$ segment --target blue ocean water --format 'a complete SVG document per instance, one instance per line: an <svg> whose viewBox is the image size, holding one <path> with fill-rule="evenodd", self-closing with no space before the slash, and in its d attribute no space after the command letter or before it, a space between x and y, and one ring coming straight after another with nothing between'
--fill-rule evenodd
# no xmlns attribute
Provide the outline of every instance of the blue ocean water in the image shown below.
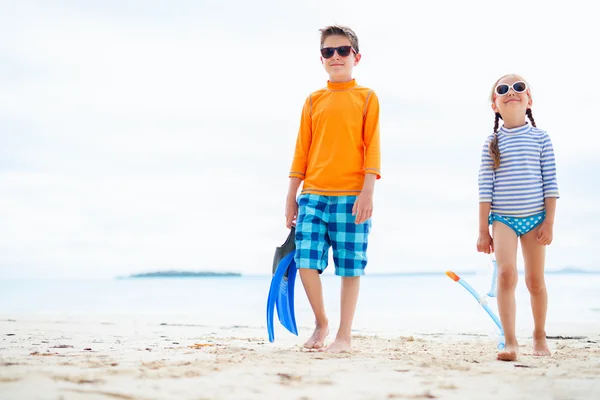
<svg viewBox="0 0 600 400"><path fill-rule="evenodd" d="M244 276L240 277L111 279L0 280L0 317L31 315L61 318L68 316L104 317L117 316L155 317L163 322L182 321L216 329L238 327L265 330L266 301L270 280L269 276ZM392 334L401 333L473 333L492 334L496 328L493 322L472 296L461 286L441 273L437 274L369 275L362 278L360 295L354 326L358 333ZM549 294L548 335L583 334L600 329L600 274L547 274L546 281ZM517 293L517 329L527 335L533 328L528 292L525 286L524 276L520 275ZM340 279L334 276L323 274L323 284L327 310L333 328L338 324ZM299 278L296 283L296 312L299 329L307 335L313 323L313 317ZM462 275L481 295L490 289L491 273ZM491 299L492 309L497 310L495 300ZM284 334L279 326L277 335Z"/></svg>

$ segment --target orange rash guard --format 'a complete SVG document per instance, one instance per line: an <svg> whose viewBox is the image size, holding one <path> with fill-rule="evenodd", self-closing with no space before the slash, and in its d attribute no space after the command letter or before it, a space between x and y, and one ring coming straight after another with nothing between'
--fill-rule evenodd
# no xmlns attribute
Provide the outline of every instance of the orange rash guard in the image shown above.
<svg viewBox="0 0 600 400"><path fill-rule="evenodd" d="M381 178L380 165L379 101L374 91L357 85L354 79L348 82L327 82L327 87L313 92L306 100L303 107L299 131L289 177L295 177L304 180L302 193L329 195L359 195L362 189L366 173L376 174L377 180Z"/></svg>

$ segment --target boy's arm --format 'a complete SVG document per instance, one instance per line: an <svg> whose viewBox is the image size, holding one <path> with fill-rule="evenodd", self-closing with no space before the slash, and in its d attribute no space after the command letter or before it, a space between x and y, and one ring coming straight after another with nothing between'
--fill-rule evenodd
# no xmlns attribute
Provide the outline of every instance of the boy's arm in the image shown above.
<svg viewBox="0 0 600 400"><path fill-rule="evenodd" d="M373 188L375 180L381 179L380 154L380 134L379 115L380 109L378 97L374 91L371 91L367 98L367 103L365 107L364 124L363 136L366 150L365 169L366 177L363 190L368 190Z"/></svg>
<svg viewBox="0 0 600 400"><path fill-rule="evenodd" d="M355 217L355 224L361 224L371 218L373 210L373 196L375 181L381 177L380 170L380 145L379 122L379 104L378 99L374 91L371 91L366 100L364 114L363 137L365 148L365 177L362 190L352 209L352 213Z"/></svg>
<svg viewBox="0 0 600 400"><path fill-rule="evenodd" d="M294 177L304 181L306 171L308 155L312 138L312 128L311 113L312 109L311 96L309 96L304 103L301 116L300 125L295 148L293 159L289 176L290 178Z"/></svg>
<svg viewBox="0 0 600 400"><path fill-rule="evenodd" d="M288 192L286 200L285 212L286 222L286 227L290 228L295 225L295 221L297 217L298 211L298 204L296 200L297 193L302 179L295 177L290 177L289 184Z"/></svg>
<svg viewBox="0 0 600 400"><path fill-rule="evenodd" d="M375 182L377 179L377 175L373 173L368 172L365 174L365 178L363 186L361 193L372 194L373 194L374 190Z"/></svg>
<svg viewBox="0 0 600 400"><path fill-rule="evenodd" d="M289 182L288 191L286 199L286 208L285 212L286 220L286 225L289 229L293 225L298 213L298 205L296 199L298 190L302 181L305 179L308 155L312 139L312 123L311 119L312 107L311 96L309 96L304 103L301 115L300 125L296 142L295 150L289 175Z"/></svg>
<svg viewBox="0 0 600 400"><path fill-rule="evenodd" d="M293 176L291 176L289 180L288 193L288 201L295 201L297 194L299 188L302 181L301 179Z"/></svg>

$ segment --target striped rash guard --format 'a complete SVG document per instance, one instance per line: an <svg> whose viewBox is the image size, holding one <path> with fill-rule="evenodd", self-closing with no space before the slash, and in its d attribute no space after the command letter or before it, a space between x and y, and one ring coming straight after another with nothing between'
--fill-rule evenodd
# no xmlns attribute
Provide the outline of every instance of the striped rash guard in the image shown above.
<svg viewBox="0 0 600 400"><path fill-rule="evenodd" d="M536 214L545 210L544 199L550 197L559 197L556 173L555 157L550 137L545 131L534 127L528 123L524 126L508 129L503 126L497 132L500 152L500 164L497 169L493 169L493 161L489 154L489 144L494 136L490 135L485 141L482 152L480 169L478 174L479 202L491 202L491 213L503 216L518 217L526 217Z"/></svg>

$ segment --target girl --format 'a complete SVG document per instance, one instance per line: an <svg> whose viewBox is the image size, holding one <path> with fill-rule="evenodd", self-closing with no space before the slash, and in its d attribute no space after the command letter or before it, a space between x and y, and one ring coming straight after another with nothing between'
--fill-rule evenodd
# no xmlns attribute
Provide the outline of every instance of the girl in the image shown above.
<svg viewBox="0 0 600 400"><path fill-rule="evenodd" d="M506 341L506 348L498 354L498 360L513 361L517 359L518 345L515 333L515 319L516 315L515 292L518 275L516 266L518 242L520 240L525 267L525 280L530 296L535 328L533 334L533 354L539 356L551 355L546 340L545 326L547 309L547 293L544 279L545 247L552 242L556 202L559 197L553 148L549 135L543 130L536 127L531 109L532 103L531 91L524 79L516 75L507 75L500 78L493 87L491 96L492 108L495 114L494 133L485 140L478 177L479 191L479 237L477 243L477 251L489 254L495 253L498 269L498 307ZM504 122L499 129L499 119ZM492 225L492 236L488 226Z"/></svg>

